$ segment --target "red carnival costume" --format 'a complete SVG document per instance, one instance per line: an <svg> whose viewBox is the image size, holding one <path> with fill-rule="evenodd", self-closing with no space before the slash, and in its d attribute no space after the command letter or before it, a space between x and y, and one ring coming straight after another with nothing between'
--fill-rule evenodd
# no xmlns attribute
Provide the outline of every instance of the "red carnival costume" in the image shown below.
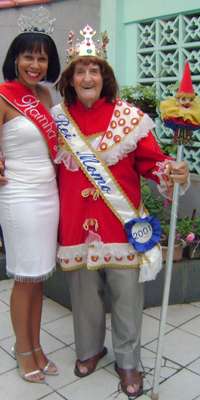
<svg viewBox="0 0 200 400"><path fill-rule="evenodd" d="M79 378L93 373L98 362L108 352L104 345L106 332L104 294L107 287L110 296L111 312L112 341L115 360L115 370L119 376L122 390L127 395L138 397L143 391L143 379L138 371L140 360L140 343L143 303L143 285L138 282L154 279L162 264L161 249L159 243L161 231L159 223L153 216L149 216L142 204L140 188L140 176L152 179L158 183L162 192L167 191L165 171L167 157L163 154L151 132L154 124L147 114L119 99L112 102L108 99L114 99L117 91L117 84L112 70L106 60L106 46L109 40L105 31L101 36L102 40L94 41L95 31L87 24L80 33L84 40L76 42L73 31L68 34L67 66L63 73L59 84L60 92L65 102L54 107L52 112L59 131L59 142L60 148L56 162L60 163L58 176L60 193L60 220L58 257L63 270L68 271L67 278L69 286L73 316L76 353L77 357L74 372Z"/></svg>
<svg viewBox="0 0 200 400"><path fill-rule="evenodd" d="M93 270L103 267L126 268L134 268L139 267L140 261L137 253L129 243L123 225L101 198L98 192L78 166L64 150L62 154L62 147L67 147L61 139L61 156L62 162L59 167L60 209L59 247L58 256L62 269L68 271L84 267ZM138 209L141 201L140 184L140 175L160 183L159 179L155 173L158 169L157 163L166 161L166 157L162 152L150 131L154 126L153 121L139 110L118 99L115 103L108 103L102 97L88 110L80 101L68 108L58 105L53 108L53 114L57 123L61 113L65 112L72 124L78 126L87 141L95 148L99 142L98 153L103 162L107 164L116 181L134 207ZM154 273L150 279L155 278Z"/></svg>

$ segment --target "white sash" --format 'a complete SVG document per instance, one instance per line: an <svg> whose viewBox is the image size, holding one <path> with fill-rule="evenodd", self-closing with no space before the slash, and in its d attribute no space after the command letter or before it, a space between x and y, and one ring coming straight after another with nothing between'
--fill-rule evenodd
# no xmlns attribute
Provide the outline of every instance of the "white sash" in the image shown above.
<svg viewBox="0 0 200 400"><path fill-rule="evenodd" d="M76 162L80 167L88 179L99 192L104 201L123 225L132 218L143 217L147 215L142 206L137 211L131 203L126 195L123 191L105 163L100 158L101 153L93 149L79 129L72 120L63 106L59 105L54 107L53 114L60 133L62 142L61 146L71 153ZM162 261L161 256L160 245L156 245L151 249L140 255L140 281L154 279L156 274L160 270Z"/></svg>

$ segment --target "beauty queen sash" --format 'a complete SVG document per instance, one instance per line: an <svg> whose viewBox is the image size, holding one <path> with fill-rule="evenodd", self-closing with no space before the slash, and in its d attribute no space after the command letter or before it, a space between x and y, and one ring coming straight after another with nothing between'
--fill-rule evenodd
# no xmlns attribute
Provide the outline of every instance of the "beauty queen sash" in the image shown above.
<svg viewBox="0 0 200 400"><path fill-rule="evenodd" d="M140 255L142 275L140 272L140 281L152 279L161 268L161 256L159 243L161 231L159 221L153 217L147 215L142 206L137 210L133 206L104 162L103 163L98 154L86 140L65 109L59 105L53 108L54 117L61 136L61 146L64 146L73 156L75 160L82 170L88 179L99 192L103 200L124 226L127 236L129 242Z"/></svg>
<svg viewBox="0 0 200 400"><path fill-rule="evenodd" d="M35 97L30 89L25 86L17 81L11 81L0 84L0 96L16 109L18 111L35 124L42 134L48 146L50 155L53 161L55 159L57 152L57 128L55 123L51 115L45 107L41 104L40 100Z"/></svg>

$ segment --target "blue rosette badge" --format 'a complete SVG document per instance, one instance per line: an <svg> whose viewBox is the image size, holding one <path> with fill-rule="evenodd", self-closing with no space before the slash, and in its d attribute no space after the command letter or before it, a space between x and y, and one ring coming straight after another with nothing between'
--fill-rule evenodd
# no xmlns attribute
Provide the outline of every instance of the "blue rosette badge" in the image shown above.
<svg viewBox="0 0 200 400"><path fill-rule="evenodd" d="M128 238L129 243L132 245L137 252L142 253L147 251L154 247L160 240L161 236L161 228L160 221L156 217L152 216L148 216L146 217L134 218L129 221L125 223L124 227Z"/></svg>

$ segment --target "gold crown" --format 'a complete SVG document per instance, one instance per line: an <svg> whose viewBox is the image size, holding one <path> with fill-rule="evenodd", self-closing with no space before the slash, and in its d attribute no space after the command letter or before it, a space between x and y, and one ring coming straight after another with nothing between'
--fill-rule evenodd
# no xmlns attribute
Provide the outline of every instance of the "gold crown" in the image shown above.
<svg viewBox="0 0 200 400"><path fill-rule="evenodd" d="M106 31L101 34L101 39L93 40L93 36L95 36L96 32L93 28L87 25L80 31L80 35L84 38L81 42L79 38L76 38L74 32L70 31L68 35L67 46L67 58L66 62L68 64L74 60L78 57L83 56L92 56L99 57L105 60L107 59L107 49L106 49L109 39Z"/></svg>

